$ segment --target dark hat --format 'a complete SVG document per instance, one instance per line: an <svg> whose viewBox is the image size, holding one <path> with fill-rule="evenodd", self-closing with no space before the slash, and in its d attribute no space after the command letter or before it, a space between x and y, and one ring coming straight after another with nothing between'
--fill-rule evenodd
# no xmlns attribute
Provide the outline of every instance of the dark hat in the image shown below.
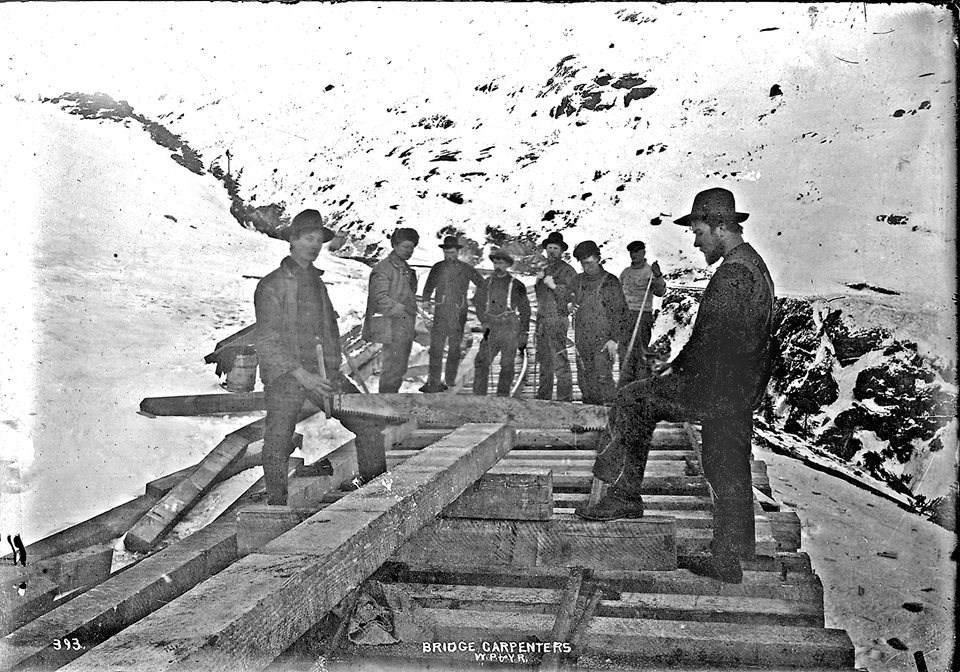
<svg viewBox="0 0 960 672"><path fill-rule="evenodd" d="M287 241L292 241L312 231L322 231L324 244L334 238L335 233L324 225L324 220L321 214L315 209L306 209L295 216L285 232Z"/></svg>
<svg viewBox="0 0 960 672"><path fill-rule="evenodd" d="M592 256L599 258L601 257L599 248L595 242L591 240L587 240L576 245L573 251L573 255L578 261L582 261L585 258Z"/></svg>
<svg viewBox="0 0 960 672"><path fill-rule="evenodd" d="M645 250L645 243L638 240L636 240L629 243L626 247L627 251L631 253L637 251L641 250Z"/></svg>
<svg viewBox="0 0 960 672"><path fill-rule="evenodd" d="M415 245L419 245L419 234L415 229L402 227L396 229L390 237L390 241L394 246L404 241L411 241Z"/></svg>
<svg viewBox="0 0 960 672"><path fill-rule="evenodd" d="M553 244L559 245L564 252L568 249L568 245L564 242L562 234L558 232L553 232L548 234L547 238L542 241L541 247L545 249L548 245Z"/></svg>
<svg viewBox="0 0 960 672"><path fill-rule="evenodd" d="M506 261L506 262L511 265L515 262L513 256L506 252L500 249L495 249L491 251L489 256L491 260L496 260L498 259Z"/></svg>
<svg viewBox="0 0 960 672"><path fill-rule="evenodd" d="M446 236L443 241L443 243L438 247L445 249L451 249L453 248L460 249L464 246L459 242L458 236Z"/></svg>
<svg viewBox="0 0 960 672"><path fill-rule="evenodd" d="M690 214L674 220L676 224L683 226L690 226L693 220L701 220L709 223L742 222L749 218L749 213L741 213L736 211L734 196L729 190L721 188L712 188L696 194Z"/></svg>

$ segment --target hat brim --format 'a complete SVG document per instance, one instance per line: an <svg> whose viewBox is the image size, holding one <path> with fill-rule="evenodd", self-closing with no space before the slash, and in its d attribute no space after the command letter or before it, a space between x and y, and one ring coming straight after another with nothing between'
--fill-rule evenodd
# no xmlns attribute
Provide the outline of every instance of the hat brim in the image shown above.
<svg viewBox="0 0 960 672"><path fill-rule="evenodd" d="M501 254L491 254L489 257L492 261L501 260L506 262L511 265L514 263L514 259L508 256Z"/></svg>
<svg viewBox="0 0 960 672"><path fill-rule="evenodd" d="M437 246L442 249L462 249L463 245L462 244L452 245L444 245L442 244Z"/></svg>
<svg viewBox="0 0 960 672"><path fill-rule="evenodd" d="M321 231L323 235L322 240L323 245L335 237L335 232L325 226L319 225L321 226L314 226L300 227L300 229L297 233L297 237L300 237L308 233L315 231ZM284 235L284 239L288 241L292 241L295 228L292 226L287 228Z"/></svg>
<svg viewBox="0 0 960 672"><path fill-rule="evenodd" d="M680 226L690 226L693 220L701 218L698 216L694 216L693 214L689 214L674 220L674 223ZM748 219L749 213L734 212L732 219L735 223L740 223Z"/></svg>
<svg viewBox="0 0 960 672"><path fill-rule="evenodd" d="M546 249L547 245L554 244L560 246L563 251L565 251L570 247L566 242L544 239L541 244L542 249Z"/></svg>

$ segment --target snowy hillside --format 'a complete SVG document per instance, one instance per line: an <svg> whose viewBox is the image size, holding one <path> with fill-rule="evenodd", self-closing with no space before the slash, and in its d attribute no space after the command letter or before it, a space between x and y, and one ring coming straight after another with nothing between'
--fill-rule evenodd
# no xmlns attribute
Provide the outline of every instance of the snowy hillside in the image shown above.
<svg viewBox="0 0 960 672"><path fill-rule="evenodd" d="M133 469L113 463L90 447L149 437L156 424L107 432L89 420L148 394L206 391L216 384L197 358L224 329L250 321L253 279L275 263L285 246L240 229L227 213L251 227L273 229L305 205L322 209L348 237L340 255L382 255L386 235L397 225L415 226L424 238L414 262L433 263L439 257L432 241L454 230L485 248L508 240L529 251L546 230L561 229L571 243L594 237L615 272L627 264L624 243L641 237L678 287L703 277L701 259L684 230L669 224L702 188L723 185L735 191L749 240L766 256L781 295L800 299L799 356L776 398L777 423L816 441L843 436L838 457L885 471L930 498L950 479L931 459L935 438L944 446L936 460L956 461L956 426L934 420L915 434L894 439L877 419L884 395L899 395L897 371L924 378L912 391L930 415L953 394L956 340L954 69L950 13L928 5L800 4L341 4L7 3L0 10L3 25L16 39L0 42L0 104L11 135L3 192L16 194L12 219L6 303L23 319L4 325L14 345L4 389L7 425L21 449L3 449L13 484L31 439L39 462L58 454L81 491L120 477L125 494L164 461L168 471L196 459L225 425L211 425L202 442L161 435L178 447L177 466L144 448ZM334 299L348 324L360 318L364 267L331 258ZM877 327L884 333L846 364L824 323L837 305L858 330ZM70 339L109 344L93 362L69 349ZM117 174L84 174L97 156L112 158ZM134 343L148 345L132 363L116 356ZM91 511L73 505L73 491L59 507L83 517ZM12 221L36 222L42 234L35 238ZM97 124L96 139L83 139L81 124ZM838 397L810 392L821 379ZM109 308L134 308L111 324ZM172 154L164 167L142 158ZM205 300L190 294L193 287L210 288ZM936 386L947 398L923 396Z"/></svg>
<svg viewBox="0 0 960 672"><path fill-rule="evenodd" d="M217 340L254 321L252 298L257 278L270 271L287 252L286 244L241 228L230 218L228 196L212 177L196 175L165 159L165 152L139 129L70 117L51 105L16 103L0 106L0 120L6 128L19 128L21 135L4 134L0 147L7 163L0 173L0 191L15 197L3 230L9 241L0 270L3 312L0 393L0 531L19 531L28 543L142 493L145 482L198 462L226 434L244 424L244 418L146 418L135 413L143 397L221 391L212 368L202 362ZM330 294L341 309L344 330L358 323L362 315L353 298L366 282L366 266L324 254L319 263L331 271Z"/></svg>

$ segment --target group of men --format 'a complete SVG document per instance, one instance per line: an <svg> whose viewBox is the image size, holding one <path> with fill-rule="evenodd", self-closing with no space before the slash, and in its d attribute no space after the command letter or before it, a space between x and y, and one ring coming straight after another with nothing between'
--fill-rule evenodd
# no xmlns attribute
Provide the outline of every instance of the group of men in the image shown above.
<svg viewBox="0 0 960 672"><path fill-rule="evenodd" d="M551 399L555 378L558 400L572 401L572 379L566 340L572 318L582 402L608 405L611 441L596 457L593 475L612 485L600 501L577 508L577 514L589 520L606 521L643 516L641 485L654 428L658 421L702 421L702 462L715 499L712 555L688 567L697 573L738 584L742 578L741 561L754 555L754 517L749 458L753 412L767 384L773 356L774 285L763 260L742 237L742 223L749 215L736 211L733 193L717 188L698 193L689 214L674 221L694 233L694 243L710 265L723 260L704 291L691 338L672 362L648 362L646 355L653 323L653 296L663 296L667 287L657 263L647 264L644 244L636 240L627 246L632 264L617 277L603 269L599 247L592 240L579 243L571 253L583 268L579 274L561 258L568 247L559 231L542 241L547 261L537 274L536 358L541 373L536 398ZM318 269L313 266L323 244L335 236L315 209L298 213L288 230L291 255L259 283L256 293L257 343L267 408L263 455L268 503L286 505L286 461L293 449L291 438L304 400L358 391L340 371L342 356L335 313ZM461 243L450 235L440 245L445 258L430 269L423 293L424 308L433 307L429 373L422 392L440 392L456 384L470 283L477 287L472 301L484 332L475 362L474 394L486 394L491 362L499 355L501 366L496 394L506 396L511 392L516 354L528 345L531 311L525 286L508 272L514 260L505 250L490 253L495 271L487 278L458 258ZM408 263L420 239L415 229L398 228L391 237L392 251L371 270L363 338L383 344L380 393L399 391L415 336L417 276ZM612 371L615 358L620 357L619 385L614 384Z"/></svg>

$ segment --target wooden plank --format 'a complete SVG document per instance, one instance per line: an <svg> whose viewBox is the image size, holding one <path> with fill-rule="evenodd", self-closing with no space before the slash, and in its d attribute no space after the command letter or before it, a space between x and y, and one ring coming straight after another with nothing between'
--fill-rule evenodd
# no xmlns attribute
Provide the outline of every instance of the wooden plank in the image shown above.
<svg viewBox="0 0 960 672"><path fill-rule="evenodd" d="M140 403L140 411L155 416L190 416L237 413L247 413L265 410L265 400L263 391L250 392L159 397L144 398Z"/></svg>
<svg viewBox="0 0 960 672"><path fill-rule="evenodd" d="M128 670L133 668L157 670L187 667L206 669L245 669L265 667L388 558L401 545L436 515L513 446L513 429L504 425L465 425L426 452L448 458L445 467L419 466L419 455L391 474L384 474L208 580L156 614L147 617L75 661L68 670Z"/></svg>
<svg viewBox="0 0 960 672"><path fill-rule="evenodd" d="M27 624L0 641L0 657L5 669L19 670L50 669L58 668L194 587L198 583L221 570L236 559L236 510L247 503L254 493L263 491L265 481L261 478L236 502L228 507L214 522L197 532L116 573L97 587ZM83 649L54 648L54 641L75 638L81 642ZM288 474L293 472L303 462L298 458L289 460Z"/></svg>
<svg viewBox="0 0 960 672"><path fill-rule="evenodd" d="M201 462L192 474L172 489L135 524L125 536L124 543L127 549L137 552L146 552L153 548L162 536L174 526L186 512L190 510L209 489L217 477L241 456L250 443L262 439L265 422L262 418L226 436Z"/></svg>
<svg viewBox="0 0 960 672"><path fill-rule="evenodd" d="M712 510L712 503L709 497L692 495L644 495L643 499L645 510L661 512L671 511L671 516L676 512L700 510L700 511ZM570 513L577 506L586 502L588 494L577 492L554 492L554 503L558 510Z"/></svg>
<svg viewBox="0 0 960 672"><path fill-rule="evenodd" d="M101 583L109 577L111 569L114 550L110 544L99 544L58 556L54 556L37 562L35 566L57 584L62 594Z"/></svg>
<svg viewBox="0 0 960 672"><path fill-rule="evenodd" d="M601 429L607 426L607 412L605 407L530 399L520 400L506 397L441 394L396 393L369 395L338 395L334 397L334 416L345 413L373 417L393 417L418 420L420 428L446 426L457 427L465 423L494 423L507 421L516 428L545 428L568 429L573 426Z"/></svg>
<svg viewBox="0 0 960 672"><path fill-rule="evenodd" d="M554 450L597 450L603 433L599 431L575 432L559 429L528 428L520 427L517 431L517 443L514 451L530 449L547 448ZM661 453L671 453L692 451L684 435L679 435L673 430L663 429L661 424L654 432L651 447L650 459L659 459ZM454 428L426 428L422 427L396 446L404 450L423 448L450 432Z"/></svg>
<svg viewBox="0 0 960 672"><path fill-rule="evenodd" d="M577 605L584 579L589 575L589 570L583 567L574 567L561 596L554 623L548 641L553 642L565 642L569 640L577 609ZM559 667L559 656L557 652L551 650L545 654L541 660L540 669L544 672L555 672Z"/></svg>
<svg viewBox="0 0 960 672"><path fill-rule="evenodd" d="M685 527L678 524L676 534L677 552L680 557L691 557L709 554L713 533L712 528ZM775 558L777 554L777 544L768 528L765 532L761 527L757 527L756 555L767 558Z"/></svg>
<svg viewBox="0 0 960 672"><path fill-rule="evenodd" d="M31 621L51 609L59 588L53 581L28 567L12 566L0 566L0 635L4 635ZM4 660L0 654L0 661Z"/></svg>
<svg viewBox="0 0 960 672"><path fill-rule="evenodd" d="M648 495L701 496L707 493L706 480L701 476L651 476L647 474L640 489L645 501ZM553 476L555 494L558 490L569 491L575 491L588 493L593 481L593 477L591 472L564 469L559 474L555 470Z"/></svg>
<svg viewBox="0 0 960 672"><path fill-rule="evenodd" d="M259 548L305 520L324 506L323 495L335 491L341 483L357 475L356 450L355 441L351 439L324 457L329 461L333 473L304 479L293 478L289 479L288 506L253 505L239 510L237 516L237 536L238 556L242 557ZM308 480L311 493L296 493L299 480Z"/></svg>
<svg viewBox="0 0 960 672"><path fill-rule="evenodd" d="M202 464L198 463L149 482L145 485L145 494L160 498L193 473ZM231 464L215 478L214 485L256 466L262 466L262 453L259 449L253 452L249 446L239 460ZM298 445L302 443L302 436L294 435L300 438Z"/></svg>
<svg viewBox="0 0 960 672"><path fill-rule="evenodd" d="M754 498L759 502L762 508L766 511L779 511L781 507L781 504L771 496L763 492L756 487L753 487Z"/></svg>
<svg viewBox="0 0 960 672"><path fill-rule="evenodd" d="M546 521L522 521L443 519L432 524L416 535L393 556L394 561L416 564L439 562L478 567L509 566L588 566L598 569L645 569L668 570L677 568L675 525L673 519L650 517L601 523L581 520L572 516L562 516Z"/></svg>
<svg viewBox="0 0 960 672"><path fill-rule="evenodd" d="M498 464L486 473L443 510L443 518L469 518L515 520L547 520L552 516L554 507L552 480L552 473L549 469L533 467L505 467Z"/></svg>
<svg viewBox="0 0 960 672"><path fill-rule="evenodd" d="M728 597L712 595L695 595L628 593L624 592L618 600L602 600L596 615L605 617L712 622L732 622L744 624L786 625L816 627L824 627L824 617L822 609L811 603L791 600L764 598Z"/></svg>
<svg viewBox="0 0 960 672"><path fill-rule="evenodd" d="M796 511L788 510L783 511L770 511L765 514L770 521L772 528L772 533L777 543L778 549L782 551L796 551L800 548L801 540L801 522Z"/></svg>
<svg viewBox="0 0 960 672"><path fill-rule="evenodd" d="M818 604L822 611L823 590L819 578L808 572L782 574L745 569L742 584L730 584L695 575L686 569L666 571L600 570L594 571L594 578L615 590L648 593L712 595L731 597L752 597L800 601ZM519 587L561 589L567 577L567 568L542 566L534 567L477 567L455 566L449 563L439 565L434 561L421 563L387 563L376 575L376 580L423 584L453 584L478 587Z"/></svg>
<svg viewBox="0 0 960 672"><path fill-rule="evenodd" d="M602 599L595 615L609 617L669 620L753 623L773 625L796 625L812 627L824 627L823 612L813 603L785 599L691 594L667 594L622 592L616 599ZM447 584L400 583L395 585L421 607L437 609L455 609L556 614L563 590L552 588L499 587L495 586L466 586Z"/></svg>
<svg viewBox="0 0 960 672"><path fill-rule="evenodd" d="M26 547L27 555L31 562L67 553L83 547L109 542L127 532L160 498L149 495L143 495L38 541Z"/></svg>
<svg viewBox="0 0 960 672"><path fill-rule="evenodd" d="M854 648L846 631L810 627L636 619L596 617L590 625L583 645L586 652L602 654L608 657L622 655L632 660L655 661L669 660L674 665L688 664L768 667L785 666L851 669L854 665Z"/></svg>

